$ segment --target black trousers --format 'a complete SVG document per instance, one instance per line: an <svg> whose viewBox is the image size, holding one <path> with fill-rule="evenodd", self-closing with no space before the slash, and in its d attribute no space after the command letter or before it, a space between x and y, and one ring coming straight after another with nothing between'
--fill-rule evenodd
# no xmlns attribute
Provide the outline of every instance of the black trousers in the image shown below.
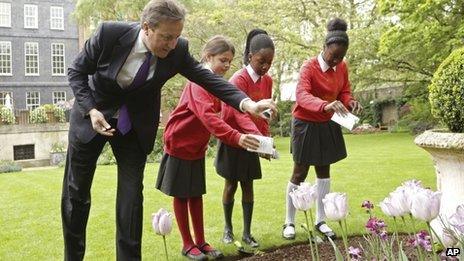
<svg viewBox="0 0 464 261"><path fill-rule="evenodd" d="M116 232L117 260L141 260L141 238L142 234L143 198L142 192L143 188L143 174L147 156L142 150L133 131L123 136L117 134L112 137L106 137L98 134L93 140L85 144L79 142L70 131L69 142L63 184L61 208L64 242L64 260L83 260L85 251L86 229L91 203L90 191L97 160L106 142L110 143L117 162L117 172L118 176L116 206Z"/></svg>

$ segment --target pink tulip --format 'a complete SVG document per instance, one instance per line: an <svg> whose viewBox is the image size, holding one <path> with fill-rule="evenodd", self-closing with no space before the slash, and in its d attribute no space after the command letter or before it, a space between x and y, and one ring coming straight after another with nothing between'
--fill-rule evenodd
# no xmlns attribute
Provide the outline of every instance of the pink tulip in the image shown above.
<svg viewBox="0 0 464 261"><path fill-rule="evenodd" d="M429 222L438 216L440 207L441 192L434 192L428 189L423 189L416 191L416 194L412 197L411 214L416 218L423 221Z"/></svg>
<svg viewBox="0 0 464 261"><path fill-rule="evenodd" d="M315 185L311 186L308 182L303 182L294 190L289 193L291 198L292 198L292 202L295 208L302 211L306 211L310 209L314 204L317 198L317 185Z"/></svg>
<svg viewBox="0 0 464 261"><path fill-rule="evenodd" d="M165 209L161 208L157 213L153 213L152 216L152 226L156 234L164 236L169 234L171 232L172 228L172 220L171 216Z"/></svg>
<svg viewBox="0 0 464 261"><path fill-rule="evenodd" d="M334 221L338 221L344 219L348 214L348 205L347 198L345 193L329 193L321 200L323 201L325 213L328 219Z"/></svg>

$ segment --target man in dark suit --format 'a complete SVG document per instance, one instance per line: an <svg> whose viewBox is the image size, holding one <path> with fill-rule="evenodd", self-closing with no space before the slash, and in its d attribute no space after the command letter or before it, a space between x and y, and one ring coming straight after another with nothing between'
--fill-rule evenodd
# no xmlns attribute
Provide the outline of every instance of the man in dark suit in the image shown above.
<svg viewBox="0 0 464 261"><path fill-rule="evenodd" d="M185 8L174 0L153 0L146 5L142 13L141 23L103 22L94 35L88 40L68 71L70 85L74 93L76 101L71 113L68 151L64 176L61 207L65 249L65 260L82 260L84 256L86 228L90 207L90 189L98 158L106 142L110 143L117 161L118 182L116 204L117 244L117 260L141 260L141 246L143 202L142 188L143 174L147 156L152 151L159 120L161 87L171 78L178 73L195 82L225 102L240 110L259 116L267 108L275 109L274 103L268 99L254 103L243 93L220 77L203 68L189 53L187 40L180 38L184 22ZM257 143L250 143L249 147L256 147Z"/></svg>

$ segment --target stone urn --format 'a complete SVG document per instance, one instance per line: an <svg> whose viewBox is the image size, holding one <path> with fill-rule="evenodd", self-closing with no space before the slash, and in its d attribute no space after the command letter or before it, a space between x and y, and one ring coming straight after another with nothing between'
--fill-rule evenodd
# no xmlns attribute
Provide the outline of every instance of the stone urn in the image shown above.
<svg viewBox="0 0 464 261"><path fill-rule="evenodd" d="M437 180L437 190L442 192L440 211L440 216L446 220L455 212L457 206L464 203L464 133L453 133L437 130L426 131L415 138L415 144L422 148L431 154L433 162L435 167ZM441 236L442 224L438 218L430 223L437 233Z"/></svg>

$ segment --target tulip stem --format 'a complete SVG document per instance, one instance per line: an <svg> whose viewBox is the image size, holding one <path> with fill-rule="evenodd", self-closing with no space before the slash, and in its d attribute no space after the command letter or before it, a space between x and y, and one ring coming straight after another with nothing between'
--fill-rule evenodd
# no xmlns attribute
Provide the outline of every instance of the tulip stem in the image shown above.
<svg viewBox="0 0 464 261"><path fill-rule="evenodd" d="M315 247L316 259L316 260L320 260L318 250L318 242L317 237L314 232ZM313 225L314 223L313 215L311 209L309 209L310 219L311 224ZM313 231L312 228L311 231Z"/></svg>
<svg viewBox="0 0 464 261"><path fill-rule="evenodd" d="M165 235L161 236L163 237L164 246L165 250L166 258L167 261L169 260L168 257L168 252L166 242Z"/></svg>
<svg viewBox="0 0 464 261"><path fill-rule="evenodd" d="M401 216L401 218L403 222L403 224L406 229L405 229L408 234L409 237L411 237L411 233L409 229L407 229L408 225L407 227L406 221L404 217L405 216Z"/></svg>
<svg viewBox="0 0 464 261"><path fill-rule="evenodd" d="M348 249L347 236L345 231L344 230L343 225L341 220L338 221L338 222L340 226L342 233L342 237L345 249L346 257L347 255L347 260L350 260L349 250Z"/></svg>
<svg viewBox="0 0 464 261"><path fill-rule="evenodd" d="M418 253L419 259L420 260L424 260L424 258L422 254L422 252L420 248L420 245L417 243L416 245ZM414 219L411 213L410 212L409 217L410 217L413 229L413 231L417 231L416 230L416 228ZM416 234L414 234L414 240L417 241L418 239L417 240ZM412 232L414 233L416 232Z"/></svg>
<svg viewBox="0 0 464 261"><path fill-rule="evenodd" d="M312 260L315 260L314 250L313 249L312 242L313 238L312 237L312 233L310 229L309 224L307 213L307 211L304 211L307 227L307 231L309 236L309 242L311 254Z"/></svg>
<svg viewBox="0 0 464 261"><path fill-rule="evenodd" d="M438 260L438 256L435 250L435 248L434 241L432 233L434 233L437 238L439 237L434 232L430 224L431 223L427 221L427 226L429 231L431 243L433 258L434 260ZM441 244L441 239L440 242Z"/></svg>
<svg viewBox="0 0 464 261"><path fill-rule="evenodd" d="M429 226L431 231L432 231L433 235L435 235L436 239L437 238L439 243L443 246L444 246L444 245L441 239L433 228L430 224L431 223L427 222L428 226ZM432 234L431 235L432 237Z"/></svg>
<svg viewBox="0 0 464 261"><path fill-rule="evenodd" d="M398 253L402 252L401 251L401 245L399 240L398 229L396 217L393 217L394 223L395 235L398 247ZM397 255L400 257L400 261L403 261L403 256L401 255Z"/></svg>

